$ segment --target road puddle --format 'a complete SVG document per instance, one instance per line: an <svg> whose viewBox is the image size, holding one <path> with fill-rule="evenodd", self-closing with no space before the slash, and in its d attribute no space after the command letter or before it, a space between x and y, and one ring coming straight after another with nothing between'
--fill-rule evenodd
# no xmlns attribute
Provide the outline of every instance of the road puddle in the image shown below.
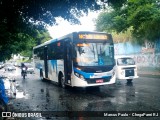
<svg viewBox="0 0 160 120"><path fill-rule="evenodd" d="M16 97L14 98L18 99L22 98L29 99L29 94L27 94L23 91L21 92L17 91L16 93Z"/></svg>
<svg viewBox="0 0 160 120"><path fill-rule="evenodd" d="M9 78L5 78L3 79L6 93L7 96L12 99L18 99L22 98L29 99L29 95L28 93L27 95L25 90L20 90L22 91L17 90L17 87L20 85L15 81L17 80Z"/></svg>

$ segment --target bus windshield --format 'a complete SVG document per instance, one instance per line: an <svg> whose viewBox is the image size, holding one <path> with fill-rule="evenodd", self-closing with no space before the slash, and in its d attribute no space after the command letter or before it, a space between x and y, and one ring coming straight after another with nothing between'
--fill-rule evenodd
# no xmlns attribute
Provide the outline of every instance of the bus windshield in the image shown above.
<svg viewBox="0 0 160 120"><path fill-rule="evenodd" d="M114 63L114 59L113 54L114 56L113 50L114 52L113 47L114 46L108 43L79 43L75 45L75 52L74 63L79 66L104 66L113 65Z"/></svg>

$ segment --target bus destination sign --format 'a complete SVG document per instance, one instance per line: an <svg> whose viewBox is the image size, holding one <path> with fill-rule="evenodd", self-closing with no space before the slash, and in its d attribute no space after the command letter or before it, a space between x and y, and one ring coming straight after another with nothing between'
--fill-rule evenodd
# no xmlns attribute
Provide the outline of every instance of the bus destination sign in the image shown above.
<svg viewBox="0 0 160 120"><path fill-rule="evenodd" d="M108 36L105 34L79 34L79 39L97 39L104 40L108 39Z"/></svg>

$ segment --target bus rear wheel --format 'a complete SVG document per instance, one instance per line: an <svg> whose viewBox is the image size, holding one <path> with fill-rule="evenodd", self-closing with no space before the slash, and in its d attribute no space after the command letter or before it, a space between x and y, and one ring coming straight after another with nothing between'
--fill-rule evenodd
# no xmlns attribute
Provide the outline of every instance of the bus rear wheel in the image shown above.
<svg viewBox="0 0 160 120"><path fill-rule="evenodd" d="M63 75L61 75L60 78L60 83L62 88L66 88L65 81L65 79Z"/></svg>
<svg viewBox="0 0 160 120"><path fill-rule="evenodd" d="M43 82L44 79L42 70L40 70L40 80L42 80Z"/></svg>

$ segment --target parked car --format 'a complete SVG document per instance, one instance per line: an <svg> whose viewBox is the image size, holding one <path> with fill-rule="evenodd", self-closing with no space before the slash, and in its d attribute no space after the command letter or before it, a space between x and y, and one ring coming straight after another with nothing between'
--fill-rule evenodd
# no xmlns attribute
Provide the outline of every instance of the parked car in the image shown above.
<svg viewBox="0 0 160 120"><path fill-rule="evenodd" d="M116 78L122 80L127 80L127 82L132 82L133 79L138 78L137 71L137 66L133 58L125 56L120 56L122 57L115 57L115 64L116 74Z"/></svg>
<svg viewBox="0 0 160 120"><path fill-rule="evenodd" d="M16 67L14 65L10 64L6 64L4 69L6 70L4 71L11 71L16 70Z"/></svg>
<svg viewBox="0 0 160 120"><path fill-rule="evenodd" d="M30 64L25 65L27 66L27 73L33 74L34 72L34 67Z"/></svg>

